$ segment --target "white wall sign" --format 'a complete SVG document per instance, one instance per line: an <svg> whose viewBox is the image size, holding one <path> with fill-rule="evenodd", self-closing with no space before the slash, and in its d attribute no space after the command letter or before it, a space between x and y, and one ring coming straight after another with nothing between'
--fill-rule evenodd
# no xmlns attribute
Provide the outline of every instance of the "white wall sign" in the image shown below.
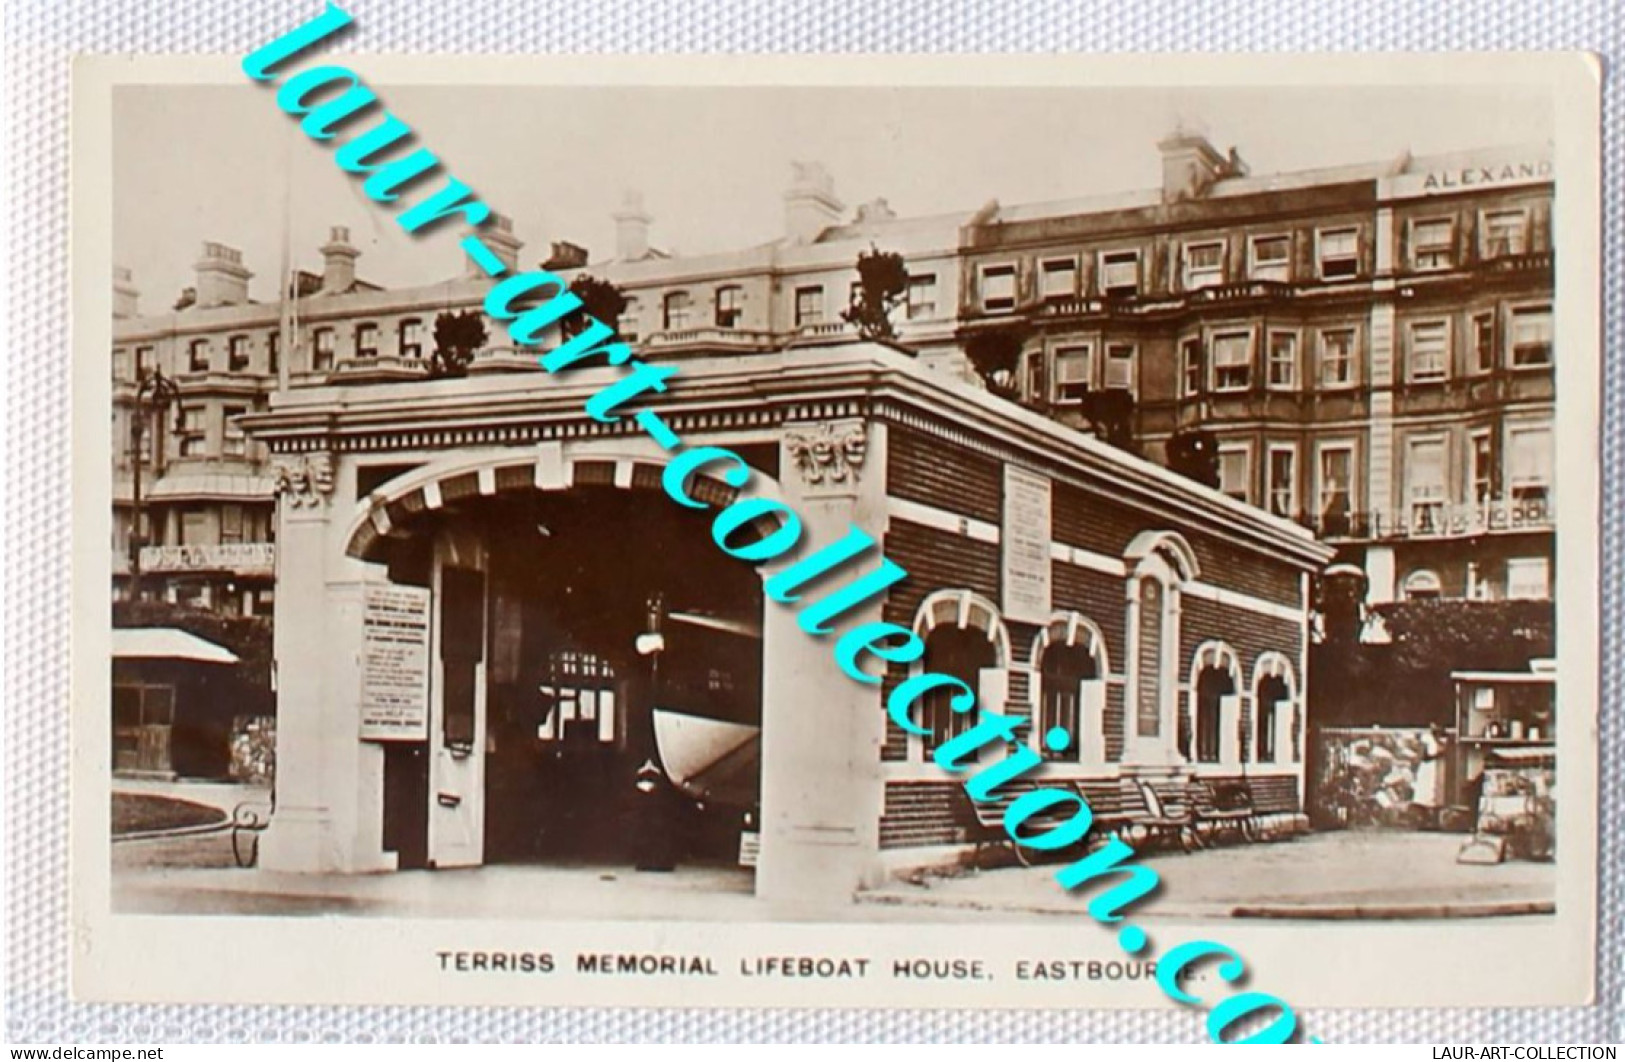
<svg viewBox="0 0 1625 1062"><path fill-rule="evenodd" d="M366 587L364 598L360 737L364 740L423 740L427 738L429 674L430 591L424 588L391 585Z"/></svg>
<svg viewBox="0 0 1625 1062"><path fill-rule="evenodd" d="M1554 167L1551 159L1519 158L1492 163L1396 175L1379 182L1384 198L1405 198L1446 194L1497 186L1508 187L1549 182L1554 179Z"/></svg>
<svg viewBox="0 0 1625 1062"><path fill-rule="evenodd" d="M1051 611L1051 483L1047 478L1007 464L1004 471L1004 500L1002 517L1001 560L1002 606L1005 618L1041 624L1048 621Z"/></svg>

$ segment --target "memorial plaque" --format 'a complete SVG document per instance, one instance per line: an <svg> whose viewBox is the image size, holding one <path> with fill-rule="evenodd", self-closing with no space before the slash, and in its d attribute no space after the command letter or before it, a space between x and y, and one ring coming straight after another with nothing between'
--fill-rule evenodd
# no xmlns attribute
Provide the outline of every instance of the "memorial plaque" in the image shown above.
<svg viewBox="0 0 1625 1062"><path fill-rule="evenodd" d="M430 592L423 588L391 585L366 587L363 616L364 634L360 720L360 737L365 740L425 740L427 736L429 672Z"/></svg>
<svg viewBox="0 0 1625 1062"><path fill-rule="evenodd" d="M1004 471L1004 499L1001 541L1001 576L1003 612L1006 618L1036 623L1048 622L1051 611L1051 485L1048 479L1014 466L1007 466Z"/></svg>

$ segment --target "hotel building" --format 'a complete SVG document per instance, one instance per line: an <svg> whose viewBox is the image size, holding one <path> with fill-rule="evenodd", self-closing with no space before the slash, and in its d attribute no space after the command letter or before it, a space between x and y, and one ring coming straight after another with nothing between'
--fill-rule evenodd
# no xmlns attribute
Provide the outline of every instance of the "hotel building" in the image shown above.
<svg viewBox="0 0 1625 1062"><path fill-rule="evenodd" d="M1139 193L993 210L966 228L963 264L962 336L1020 325L1028 334L1021 384L1024 401L1078 424L1087 391L1123 389L1134 397L1134 435L1147 457L1165 461L1168 441L1179 432L1205 428L1216 436L1222 492L1310 527L1368 574L1372 602L1415 597L1548 598L1553 574L1553 172L1548 148L1527 148L1255 177L1234 151L1225 156L1199 137L1177 135L1162 142L1163 186Z"/></svg>

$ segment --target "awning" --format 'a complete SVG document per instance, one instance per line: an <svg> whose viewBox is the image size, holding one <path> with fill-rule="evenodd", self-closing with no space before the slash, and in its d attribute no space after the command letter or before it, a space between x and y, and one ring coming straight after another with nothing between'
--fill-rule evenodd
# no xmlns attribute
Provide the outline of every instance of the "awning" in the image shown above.
<svg viewBox="0 0 1625 1062"><path fill-rule="evenodd" d="M183 473L168 473L145 490L145 496L150 500L181 499L271 500L275 492L275 481L272 477L241 474L215 473Z"/></svg>
<svg viewBox="0 0 1625 1062"><path fill-rule="evenodd" d="M1554 747L1543 747L1513 748L1498 748L1489 750L1486 760L1486 767L1530 767L1555 766L1556 754Z"/></svg>
<svg viewBox="0 0 1625 1062"><path fill-rule="evenodd" d="M232 664L240 661L236 655L223 647L184 631L171 628L117 628L112 631L112 656L116 659L157 659L190 660L209 663Z"/></svg>

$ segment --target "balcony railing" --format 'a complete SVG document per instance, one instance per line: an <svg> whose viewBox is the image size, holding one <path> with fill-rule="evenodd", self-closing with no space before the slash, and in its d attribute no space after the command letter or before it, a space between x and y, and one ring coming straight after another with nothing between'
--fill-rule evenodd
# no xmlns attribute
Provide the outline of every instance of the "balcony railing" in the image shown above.
<svg viewBox="0 0 1625 1062"><path fill-rule="evenodd" d="M271 543L225 543L210 545L182 545L143 547L140 552L142 570L146 572L195 572L224 571L242 575L270 575L274 572L275 546Z"/></svg>
<svg viewBox="0 0 1625 1062"><path fill-rule="evenodd" d="M1481 263L1483 268L1492 273L1540 272L1552 270L1554 263L1554 252L1550 250L1504 255L1486 259Z"/></svg>
<svg viewBox="0 0 1625 1062"><path fill-rule="evenodd" d="M1280 281L1254 279L1214 285L1186 293L1185 300L1188 305L1286 297L1294 293L1293 285Z"/></svg>
<svg viewBox="0 0 1625 1062"><path fill-rule="evenodd" d="M1164 311L1245 301L1290 298L1298 294L1300 290L1290 283L1270 280L1245 280L1200 288L1192 291L1162 295L1130 295L1110 297L1090 296L1048 299L1034 309L1043 316L1059 317L1105 315L1112 316L1137 316Z"/></svg>
<svg viewBox="0 0 1625 1062"><path fill-rule="evenodd" d="M1181 292L1155 293L1143 292L1113 296L1050 297L1039 303L1016 307L1016 312L1041 317L1105 316L1131 317L1241 302L1314 298L1324 293L1332 296L1348 292L1350 284L1370 284L1373 279L1369 273L1335 280L1294 282L1271 279L1247 278ZM1499 256L1482 260L1466 268L1494 275L1548 272L1553 268L1554 251L1546 250ZM985 311L970 308L966 315L972 318L986 316ZM999 316L1011 316L1008 311Z"/></svg>
<svg viewBox="0 0 1625 1062"><path fill-rule="evenodd" d="M796 334L797 341L824 341L855 338L857 333L853 326L844 321L837 320L800 325L797 329Z"/></svg>
<svg viewBox="0 0 1625 1062"><path fill-rule="evenodd" d="M654 332L647 337L644 345L653 349L668 349L686 347L699 347L752 350L770 350L780 344L772 333L754 330L731 328L710 325Z"/></svg>
<svg viewBox="0 0 1625 1062"><path fill-rule="evenodd" d="M1549 496L1544 500L1516 499L1493 499L1480 504L1448 505L1417 505L1408 510L1360 511L1345 513L1301 514L1298 521L1324 539L1394 540L1441 539L1487 534L1553 530L1555 523L1555 504Z"/></svg>

